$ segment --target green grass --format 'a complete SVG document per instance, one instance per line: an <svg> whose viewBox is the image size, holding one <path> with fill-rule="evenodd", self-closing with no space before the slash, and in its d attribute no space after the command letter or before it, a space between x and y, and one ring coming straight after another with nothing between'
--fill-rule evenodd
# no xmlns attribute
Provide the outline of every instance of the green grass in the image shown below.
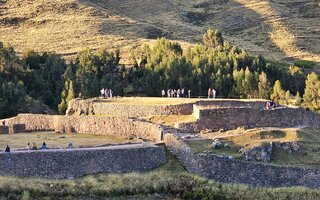
<svg viewBox="0 0 320 200"><path fill-rule="evenodd" d="M227 144L230 146L217 149L212 148L211 145L213 141L208 139L205 140L186 140L186 142L195 152L200 153L207 151L212 152L210 153L226 156L232 156L236 158L240 157L239 151L240 147L236 145L235 145L227 140L222 139L220 140L223 144Z"/></svg>
<svg viewBox="0 0 320 200"><path fill-rule="evenodd" d="M133 142L141 142L141 140L134 138L130 141L127 137L119 136L96 135L92 134L79 134L75 133L71 134L63 134L51 132L34 132L30 133L9 134L11 135L4 134L0 134L0 147L6 148L5 147L8 143L12 150L17 149L24 149L29 141L30 145L34 142L37 144L38 148L43 144L41 143L46 142L48 148L58 148L62 147L62 148L66 147L68 142L72 142L74 147L84 147L97 146L111 144L115 144Z"/></svg>

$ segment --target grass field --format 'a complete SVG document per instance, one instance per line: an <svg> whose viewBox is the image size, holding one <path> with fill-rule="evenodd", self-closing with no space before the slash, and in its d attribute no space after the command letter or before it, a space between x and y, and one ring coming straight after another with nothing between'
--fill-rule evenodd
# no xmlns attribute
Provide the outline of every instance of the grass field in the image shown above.
<svg viewBox="0 0 320 200"><path fill-rule="evenodd" d="M96 135L90 134L63 134L51 132L35 132L31 133L26 133L12 134L8 135L0 134L0 147L3 147L4 150L8 143L12 150L17 149L25 149L27 143L29 142L30 146L34 141L39 149L44 141L46 143L48 148L63 148L67 147L67 143L70 142L73 144L73 147L88 147L105 145L112 144L119 144L131 142L131 143L140 142L142 141L133 137L132 141L125 137L117 136Z"/></svg>
<svg viewBox="0 0 320 200"><path fill-rule="evenodd" d="M133 1L125 0L121 1L113 0L54 0L50 1L44 0L20 1L10 0L0 2L0 41L12 44L20 55L29 48L38 51L54 51L65 56L67 59L74 58L77 53L87 47L94 49L105 47L112 49L121 48L122 63L130 65L130 54L133 49L137 51L145 44L152 44L157 37L164 37L181 42L183 46L192 46L200 39L202 34L209 28L222 30L227 40L243 49L247 50L255 55L263 55L270 59L285 61L290 61L294 59L315 61L319 66L320 60L320 43L319 32L320 6L318 2L305 0L298 1L284 0L231 0L227 1L207 0L190 1L186 0L150 0L146 1L140 0Z"/></svg>
<svg viewBox="0 0 320 200"><path fill-rule="evenodd" d="M223 136L221 136L221 142L230 146L219 149L213 149L211 146L213 140L209 139L197 140L186 140L187 144L195 151L199 153L206 151L213 152L211 153L227 156L232 156L236 158L240 158L239 150L244 147L248 149L254 146L258 146L272 142L296 142L301 147L301 151L290 153L280 148L274 148L272 159L270 164L283 165L290 165L304 167L320 167L320 129L306 128L299 129L295 128L279 129L272 129L268 128L262 130L258 129L244 130L240 134L233 136L228 136L228 134L234 134L235 130L228 132Z"/></svg>

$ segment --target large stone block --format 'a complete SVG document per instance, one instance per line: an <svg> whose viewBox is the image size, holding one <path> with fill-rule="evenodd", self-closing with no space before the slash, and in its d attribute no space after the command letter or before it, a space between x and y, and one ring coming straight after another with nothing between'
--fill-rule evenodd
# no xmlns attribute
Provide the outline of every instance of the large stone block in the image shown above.
<svg viewBox="0 0 320 200"><path fill-rule="evenodd" d="M9 134L9 127L4 125L0 125L0 134Z"/></svg>
<svg viewBox="0 0 320 200"><path fill-rule="evenodd" d="M9 129L9 133L12 134L26 132L26 125L24 124L14 124L10 126Z"/></svg>

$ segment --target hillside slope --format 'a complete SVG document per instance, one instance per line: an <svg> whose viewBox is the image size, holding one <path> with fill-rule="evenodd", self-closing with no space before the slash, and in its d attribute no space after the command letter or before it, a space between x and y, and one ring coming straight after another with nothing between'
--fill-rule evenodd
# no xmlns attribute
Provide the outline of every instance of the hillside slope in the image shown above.
<svg viewBox="0 0 320 200"><path fill-rule="evenodd" d="M219 29L223 31L227 39L233 43L255 54L261 54L273 59L282 60L302 59L315 61L320 63L320 0L314 0L137 0L133 1L127 0L50 0L0 0L0 41L12 44L20 54L27 49L34 49L38 51L55 51L67 57L72 57L79 51L86 47L96 49L101 47L116 48L121 48L123 53L123 63L128 63L129 52L145 43L151 42L158 37L164 36L170 39L184 41L183 45L191 45L200 39L201 35L209 28Z"/></svg>

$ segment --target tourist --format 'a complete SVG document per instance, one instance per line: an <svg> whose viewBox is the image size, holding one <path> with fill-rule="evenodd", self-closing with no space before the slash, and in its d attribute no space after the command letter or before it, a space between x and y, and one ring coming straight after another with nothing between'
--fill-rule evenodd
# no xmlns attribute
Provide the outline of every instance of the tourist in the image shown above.
<svg viewBox="0 0 320 200"><path fill-rule="evenodd" d="M101 96L103 99L105 92L104 88L103 87L100 91L101 92Z"/></svg>
<svg viewBox="0 0 320 200"><path fill-rule="evenodd" d="M189 88L188 93L188 98L192 97L191 96L191 90Z"/></svg>
<svg viewBox="0 0 320 200"><path fill-rule="evenodd" d="M165 98L165 90L162 90L161 94L163 98L164 96Z"/></svg>
<svg viewBox="0 0 320 200"><path fill-rule="evenodd" d="M5 152L9 153L10 152L10 148L9 145L7 145L5 151Z"/></svg>
<svg viewBox="0 0 320 200"><path fill-rule="evenodd" d="M46 150L47 148L46 143L44 141L41 147L41 150Z"/></svg>
<svg viewBox="0 0 320 200"><path fill-rule="evenodd" d="M212 98L215 98L216 96L216 90L212 88Z"/></svg>
<svg viewBox="0 0 320 200"><path fill-rule="evenodd" d="M268 102L270 101L266 102L265 109L268 109L266 110L270 109L270 102Z"/></svg>
<svg viewBox="0 0 320 200"><path fill-rule="evenodd" d="M26 148L29 152L30 150L30 143L27 143Z"/></svg>
<svg viewBox="0 0 320 200"><path fill-rule="evenodd" d="M105 98L108 98L109 96L109 91L107 87L105 90Z"/></svg>
<svg viewBox="0 0 320 200"><path fill-rule="evenodd" d="M32 143L31 151L32 150L37 150L37 148L36 143Z"/></svg>
<svg viewBox="0 0 320 200"><path fill-rule="evenodd" d="M73 146L72 142L68 142L67 145L68 150L69 149L74 147Z"/></svg>
<svg viewBox="0 0 320 200"><path fill-rule="evenodd" d="M208 90L208 98L212 97L211 96L212 91L210 87Z"/></svg>
<svg viewBox="0 0 320 200"><path fill-rule="evenodd" d="M181 92L179 88L177 91L177 98L180 98L180 92Z"/></svg>
<svg viewBox="0 0 320 200"><path fill-rule="evenodd" d="M109 91L109 97L112 98L113 96L113 92L111 88Z"/></svg>
<svg viewBox="0 0 320 200"><path fill-rule="evenodd" d="M185 91L183 87L181 90L181 97L184 98L185 96Z"/></svg>
<svg viewBox="0 0 320 200"><path fill-rule="evenodd" d="M167 92L167 97L170 98L170 89L168 89Z"/></svg>

